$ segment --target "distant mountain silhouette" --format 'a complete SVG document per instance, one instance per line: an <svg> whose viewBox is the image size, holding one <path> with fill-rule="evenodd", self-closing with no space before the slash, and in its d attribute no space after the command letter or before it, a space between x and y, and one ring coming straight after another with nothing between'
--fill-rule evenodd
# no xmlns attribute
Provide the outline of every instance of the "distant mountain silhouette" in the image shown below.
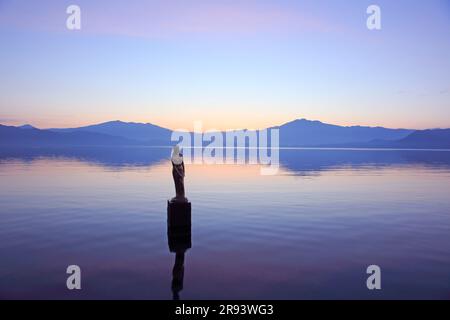
<svg viewBox="0 0 450 320"><path fill-rule="evenodd" d="M391 129L380 127L352 126L341 126L303 119L299 119L277 127L280 131L280 147L344 147L367 148L450 148L450 129L413 130L407 129ZM92 146L96 145L109 146L167 146L175 144L170 140L172 131L149 123L130 123L119 121L112 121L99 124L76 128L62 129L37 129L30 125L15 127L0 125L0 146Z"/></svg>
<svg viewBox="0 0 450 320"><path fill-rule="evenodd" d="M389 129L381 127L351 126L341 126L323 123L319 121L312 121L304 119L299 119L275 128L280 128L280 145L286 147L304 147L333 146L339 144L343 144L360 143L375 140L398 140L404 138L415 131L414 130L402 129Z"/></svg>
<svg viewBox="0 0 450 320"><path fill-rule="evenodd" d="M77 132L81 131L86 132L92 132L110 135L111 136L123 137L128 139L137 140L145 143L146 144L167 145L170 140L172 131L149 123L122 122L117 120L93 125L76 128L62 129L50 129L51 131L58 132Z"/></svg>
<svg viewBox="0 0 450 320"><path fill-rule="evenodd" d="M23 129L36 129L36 128L28 124L24 124L26 125L18 126L18 128Z"/></svg>
<svg viewBox="0 0 450 320"><path fill-rule="evenodd" d="M404 147L419 148L450 148L450 129L429 129L427 130L416 131L404 138L398 141L399 145Z"/></svg>
<svg viewBox="0 0 450 320"><path fill-rule="evenodd" d="M382 140L378 139L367 142L361 143L340 144L336 144L335 147L343 147L366 148L388 148L411 149L450 149L450 129L429 129L425 130L419 130L415 131L404 138L397 140Z"/></svg>
<svg viewBox="0 0 450 320"><path fill-rule="evenodd" d="M25 129L18 127L0 125L0 145L5 146L30 147L53 146L91 146L98 145L109 146L132 145L139 145L139 142L121 137L116 137L98 133L81 131L73 132L55 132L48 130L43 130L31 128Z"/></svg>

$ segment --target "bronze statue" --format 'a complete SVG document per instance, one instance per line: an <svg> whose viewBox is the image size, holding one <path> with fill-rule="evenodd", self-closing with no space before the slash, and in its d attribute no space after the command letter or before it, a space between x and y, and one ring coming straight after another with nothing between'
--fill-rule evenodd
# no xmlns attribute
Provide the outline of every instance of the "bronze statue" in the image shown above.
<svg viewBox="0 0 450 320"><path fill-rule="evenodd" d="M181 154L180 149L178 145L173 148L171 160L172 164L172 175L174 180L175 186L176 196L170 200L173 202L189 202L185 196L184 180L185 174L185 168L183 159L183 155Z"/></svg>
<svg viewBox="0 0 450 320"><path fill-rule="evenodd" d="M184 261L185 253L191 246L191 204L185 196L184 180L185 174L185 168L182 154L178 145L173 148L171 157L172 167L172 174L175 185L176 196L169 201L168 200L167 215L168 241L170 252L176 253L174 266L172 272L172 283L171 287L174 301L180 298L179 292L183 289L184 269Z"/></svg>

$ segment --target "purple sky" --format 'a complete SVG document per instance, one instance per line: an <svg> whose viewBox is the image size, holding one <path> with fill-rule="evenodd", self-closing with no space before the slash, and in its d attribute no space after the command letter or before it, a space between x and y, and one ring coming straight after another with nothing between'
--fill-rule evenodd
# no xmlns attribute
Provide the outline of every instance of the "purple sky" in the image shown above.
<svg viewBox="0 0 450 320"><path fill-rule="evenodd" d="M174 129L192 129L193 120L203 120L204 129L256 128L280 124L296 118L306 118L347 125L353 124L416 128L450 127L450 1L367 1L363 0L281 1L113 1L46 1L0 0L0 123L12 125L30 123L39 127L69 127L117 119L140 122L151 122ZM81 7L82 30L71 31L66 28L66 7L75 3ZM371 31L366 28L366 9L372 3L381 7L382 30Z"/></svg>

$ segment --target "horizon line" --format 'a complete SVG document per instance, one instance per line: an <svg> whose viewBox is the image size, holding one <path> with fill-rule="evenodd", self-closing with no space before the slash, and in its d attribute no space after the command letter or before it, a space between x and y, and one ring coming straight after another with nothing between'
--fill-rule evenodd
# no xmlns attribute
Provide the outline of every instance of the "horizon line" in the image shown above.
<svg viewBox="0 0 450 320"><path fill-rule="evenodd" d="M297 121L318 122L322 124L335 126L346 127L355 127L378 128L382 128L396 130L423 130L442 129L446 129L450 128L450 126L446 127L436 127L420 129L415 128L397 127L386 127L382 125L372 125L350 124L352 125L344 124L339 124L324 122L320 120L303 118L294 118L293 120L287 121L280 124L276 124L259 128L242 128L214 129L207 129L200 132L213 131L219 131L223 132L227 131L246 130L261 130L280 127L287 124ZM119 122L129 124L146 124L156 126L168 130L176 132L177 131L185 131L194 132L194 130L183 128L184 129L178 128L174 129L157 124L152 122L144 121L140 122L136 121L125 121L118 119L113 120L109 120L97 122L93 123L81 124L77 126L57 127L53 126L49 127L39 127L32 124L32 122L24 123L16 125L6 124L0 123L0 125L17 127L24 126L28 125L34 128L42 130L61 129L73 129L102 124L115 122ZM192 128L196 122L194 120ZM10 121L16 123L19 121Z"/></svg>

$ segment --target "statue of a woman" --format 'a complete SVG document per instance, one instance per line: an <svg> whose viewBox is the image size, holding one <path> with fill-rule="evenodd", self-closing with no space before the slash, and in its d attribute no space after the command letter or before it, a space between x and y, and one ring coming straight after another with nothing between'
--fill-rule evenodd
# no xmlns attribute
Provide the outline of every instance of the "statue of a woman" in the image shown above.
<svg viewBox="0 0 450 320"><path fill-rule="evenodd" d="M180 151L180 148L177 144L173 149L171 158L172 166L172 173L175 185L176 196L170 200L173 202L188 202L187 198L185 196L184 181L185 173L185 169L183 160L183 156Z"/></svg>

